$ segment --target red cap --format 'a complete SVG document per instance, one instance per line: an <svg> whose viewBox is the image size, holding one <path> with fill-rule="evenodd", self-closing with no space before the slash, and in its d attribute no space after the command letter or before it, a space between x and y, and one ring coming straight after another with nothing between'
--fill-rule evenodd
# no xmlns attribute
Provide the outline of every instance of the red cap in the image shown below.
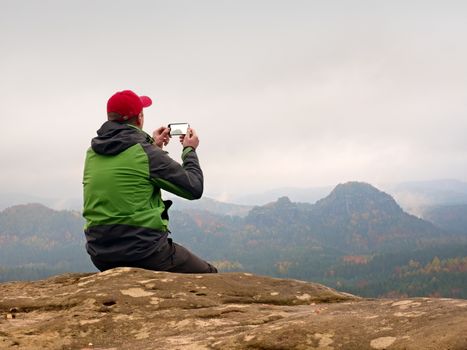
<svg viewBox="0 0 467 350"><path fill-rule="evenodd" d="M122 118L122 120L128 119L136 116L140 114L143 108L148 107L152 105L152 101L149 97L145 96L140 96L136 95L133 91L129 90L125 90L116 93L112 96L110 98L107 103L107 113L112 112L117 113L126 118Z"/></svg>

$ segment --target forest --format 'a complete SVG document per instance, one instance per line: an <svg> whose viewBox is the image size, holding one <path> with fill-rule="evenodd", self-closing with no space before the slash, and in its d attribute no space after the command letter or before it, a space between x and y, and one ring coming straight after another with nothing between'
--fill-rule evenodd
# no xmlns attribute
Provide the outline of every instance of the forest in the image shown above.
<svg viewBox="0 0 467 350"><path fill-rule="evenodd" d="M170 210L172 238L207 260L212 261L222 272L243 271L283 278L291 278L317 282L339 290L367 297L402 296L435 296L467 298L467 232L457 225L452 232L404 212L390 196L367 184L350 183L337 186L331 194L314 204L292 202L286 196L266 205L251 208L246 215L239 216L222 214L200 209ZM83 218L77 211L56 211L38 204L11 207L0 212L0 281L37 279L64 272L95 271L84 248Z"/></svg>

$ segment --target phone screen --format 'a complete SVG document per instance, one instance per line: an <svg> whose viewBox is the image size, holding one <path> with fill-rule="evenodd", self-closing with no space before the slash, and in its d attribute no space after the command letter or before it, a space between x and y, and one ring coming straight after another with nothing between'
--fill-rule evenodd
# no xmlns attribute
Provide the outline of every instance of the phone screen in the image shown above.
<svg viewBox="0 0 467 350"><path fill-rule="evenodd" d="M182 135L186 135L187 131L188 131L189 125L188 123L172 123L167 126L170 128L170 134L171 136Z"/></svg>

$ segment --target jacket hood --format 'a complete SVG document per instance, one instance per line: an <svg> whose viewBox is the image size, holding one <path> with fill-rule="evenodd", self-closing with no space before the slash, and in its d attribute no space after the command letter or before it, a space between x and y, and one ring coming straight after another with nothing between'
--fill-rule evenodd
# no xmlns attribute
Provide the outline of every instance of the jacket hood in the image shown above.
<svg viewBox="0 0 467 350"><path fill-rule="evenodd" d="M116 155L124 151L135 144L147 141L151 143L153 142L151 137L143 131L136 127L125 124L116 123L111 121L106 121L97 132L98 136L92 139L91 144L91 148L97 153L103 155Z"/></svg>

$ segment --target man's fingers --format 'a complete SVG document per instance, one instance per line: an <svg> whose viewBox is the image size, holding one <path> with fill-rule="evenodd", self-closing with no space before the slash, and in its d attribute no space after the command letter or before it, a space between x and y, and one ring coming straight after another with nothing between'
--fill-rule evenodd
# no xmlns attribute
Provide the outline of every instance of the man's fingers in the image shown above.
<svg viewBox="0 0 467 350"><path fill-rule="evenodd" d="M196 133L194 129L190 128L189 127L188 132L189 138L192 138L196 136Z"/></svg>
<svg viewBox="0 0 467 350"><path fill-rule="evenodd" d="M162 136L166 135L169 131L170 133L170 129L166 128L168 127L160 126L162 127L157 128L154 133L156 135L160 135Z"/></svg>

